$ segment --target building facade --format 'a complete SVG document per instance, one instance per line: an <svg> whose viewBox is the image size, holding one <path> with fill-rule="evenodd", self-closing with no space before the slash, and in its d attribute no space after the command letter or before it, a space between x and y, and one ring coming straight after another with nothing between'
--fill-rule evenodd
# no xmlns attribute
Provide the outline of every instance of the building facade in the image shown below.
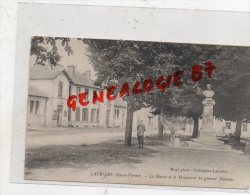
<svg viewBox="0 0 250 195"><path fill-rule="evenodd" d="M63 67L59 67L49 68L44 66L36 65L30 67L29 83L28 112L28 120L27 122L29 126L42 126L46 127L61 126L68 126L67 114L68 116L68 110L66 102L68 97L68 89L70 84L69 82L69 78L66 72ZM34 107L33 104L35 104L35 108L41 112L39 113L33 111L32 107ZM32 94L33 91L41 91L40 97L39 94ZM43 110L41 118L39 121L34 119L39 117L39 116ZM43 99L47 99L45 104ZM36 100L33 99L36 97Z"/></svg>
<svg viewBox="0 0 250 195"><path fill-rule="evenodd" d="M59 66L52 67L37 65L30 66L28 101L27 116L27 125L34 127L55 127L59 126L68 127L125 127L127 110L126 102L118 98L114 101L108 103L105 97L103 103L98 102L94 104L90 103L86 106L81 106L77 100L76 103L76 110L72 111L67 105L67 100L70 95L78 95L83 92L89 92L85 100L92 100L94 92L99 93L101 89L95 86L93 80L91 80L89 71L82 74L76 71L75 66L69 66L66 68Z"/></svg>

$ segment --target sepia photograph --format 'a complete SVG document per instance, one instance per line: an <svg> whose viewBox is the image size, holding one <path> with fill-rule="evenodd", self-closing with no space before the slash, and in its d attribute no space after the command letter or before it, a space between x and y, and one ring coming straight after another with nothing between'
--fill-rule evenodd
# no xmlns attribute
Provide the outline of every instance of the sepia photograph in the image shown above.
<svg viewBox="0 0 250 195"><path fill-rule="evenodd" d="M80 38L35 36L31 37L30 48L29 80L28 85L26 123L25 180L54 181L140 185L198 187L236 189L248 189L250 180L250 54L250 47L162 42L126 40L89 39Z"/></svg>

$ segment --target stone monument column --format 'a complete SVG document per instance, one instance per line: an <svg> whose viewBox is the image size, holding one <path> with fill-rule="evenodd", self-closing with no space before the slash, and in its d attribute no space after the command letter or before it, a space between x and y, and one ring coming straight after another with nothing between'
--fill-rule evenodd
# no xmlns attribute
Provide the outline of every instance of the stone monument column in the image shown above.
<svg viewBox="0 0 250 195"><path fill-rule="evenodd" d="M199 133L199 139L198 137L199 142L205 145L216 146L214 145L219 145L223 144L223 142L216 139L216 131L214 127L213 126L213 116L214 118L213 112L213 108L215 104L215 101L211 98L214 96L214 92L211 90L211 86L209 83L207 86L207 90L203 91L203 96L204 94L205 98L202 103L203 105L202 125Z"/></svg>
<svg viewBox="0 0 250 195"><path fill-rule="evenodd" d="M207 90L203 91L203 96L204 94L205 98L202 103L203 105L203 106L202 125L200 131L200 136L198 137L203 138L216 137L216 132L214 128L213 127L213 108L215 104L215 101L211 98L214 96L214 92L211 90L211 86L209 83L207 86Z"/></svg>
<svg viewBox="0 0 250 195"><path fill-rule="evenodd" d="M201 149L217 151L223 150L230 150L231 152L231 146L225 145L223 141L217 139L216 134L216 130L214 126L213 128L213 118L214 120L213 110L215 103L216 102L212 99L215 93L211 90L211 86L209 83L206 90L202 92L205 98L202 102L203 106L202 124L200 129L199 130L199 134L198 138L193 139L187 144L191 147Z"/></svg>

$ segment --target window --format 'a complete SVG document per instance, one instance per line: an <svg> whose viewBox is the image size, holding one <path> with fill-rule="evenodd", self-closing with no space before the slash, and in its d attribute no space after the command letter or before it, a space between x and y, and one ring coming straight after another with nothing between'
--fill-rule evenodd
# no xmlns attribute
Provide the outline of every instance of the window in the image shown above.
<svg viewBox="0 0 250 195"><path fill-rule="evenodd" d="M62 97L63 93L63 83L61 80L58 85L58 97Z"/></svg>
<svg viewBox="0 0 250 195"><path fill-rule="evenodd" d="M34 102L35 101L30 101L30 114L33 114Z"/></svg>
<svg viewBox="0 0 250 195"><path fill-rule="evenodd" d="M119 109L117 109L117 120L119 117Z"/></svg>
<svg viewBox="0 0 250 195"><path fill-rule="evenodd" d="M98 124L99 122L99 109L97 109L97 120L96 118Z"/></svg>
<svg viewBox="0 0 250 195"><path fill-rule="evenodd" d="M77 87L77 97L80 93L80 87Z"/></svg>
<svg viewBox="0 0 250 195"><path fill-rule="evenodd" d="M89 98L89 89L85 89L86 96L85 99L86 100L90 99Z"/></svg>
<svg viewBox="0 0 250 195"><path fill-rule="evenodd" d="M119 116L119 109L115 109L114 112L114 118L117 118L118 120Z"/></svg>
<svg viewBox="0 0 250 195"><path fill-rule="evenodd" d="M78 106L76 109L75 121L80 121L80 108Z"/></svg>
<svg viewBox="0 0 250 195"><path fill-rule="evenodd" d="M41 102L37 101L30 101L30 112L29 110L30 114L38 114L39 112L39 103Z"/></svg>
<svg viewBox="0 0 250 195"><path fill-rule="evenodd" d="M124 119L125 113L123 111L122 116L122 128L124 125Z"/></svg>
<svg viewBox="0 0 250 195"><path fill-rule="evenodd" d="M82 113L82 121L88 121L88 108L83 108Z"/></svg>
<svg viewBox="0 0 250 195"><path fill-rule="evenodd" d="M36 101L35 104L35 114L38 114L39 106L39 101Z"/></svg>
<svg viewBox="0 0 250 195"><path fill-rule="evenodd" d="M96 109L91 109L91 122L95 122L96 120Z"/></svg>

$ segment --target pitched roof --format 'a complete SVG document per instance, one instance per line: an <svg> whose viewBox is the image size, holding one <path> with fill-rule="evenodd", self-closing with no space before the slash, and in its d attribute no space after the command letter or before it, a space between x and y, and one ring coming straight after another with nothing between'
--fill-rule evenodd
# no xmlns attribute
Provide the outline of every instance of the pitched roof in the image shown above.
<svg viewBox="0 0 250 195"><path fill-rule="evenodd" d="M127 107L127 102L125 101L121 98L117 98L114 103L114 106L121 107Z"/></svg>
<svg viewBox="0 0 250 195"><path fill-rule="evenodd" d="M43 91L32 85L29 85L28 94L28 95L32 96L45 97L49 97L48 94L47 94Z"/></svg>
<svg viewBox="0 0 250 195"><path fill-rule="evenodd" d="M94 81L90 78L89 77L88 75L84 74L80 74L80 73L76 71L73 73L67 70L66 71L67 74L71 80L73 84L78 85L94 88L100 89L98 87L94 85Z"/></svg>
<svg viewBox="0 0 250 195"><path fill-rule="evenodd" d="M29 77L30 80L43 79L53 79L57 77L61 72L64 72L68 78L70 82L74 83L73 84L87 87L99 89L100 88L94 85L94 81L86 74L80 74L79 72L75 71L74 74L66 69L62 66L54 66L52 70L49 66L36 65L32 65L34 66L30 66Z"/></svg>
<svg viewBox="0 0 250 195"><path fill-rule="evenodd" d="M64 71L64 67L60 66L54 66L52 70L51 68L47 66L37 65L32 65L34 66L30 66L29 75L29 79L33 80L38 79L52 79L56 77L63 71Z"/></svg>

